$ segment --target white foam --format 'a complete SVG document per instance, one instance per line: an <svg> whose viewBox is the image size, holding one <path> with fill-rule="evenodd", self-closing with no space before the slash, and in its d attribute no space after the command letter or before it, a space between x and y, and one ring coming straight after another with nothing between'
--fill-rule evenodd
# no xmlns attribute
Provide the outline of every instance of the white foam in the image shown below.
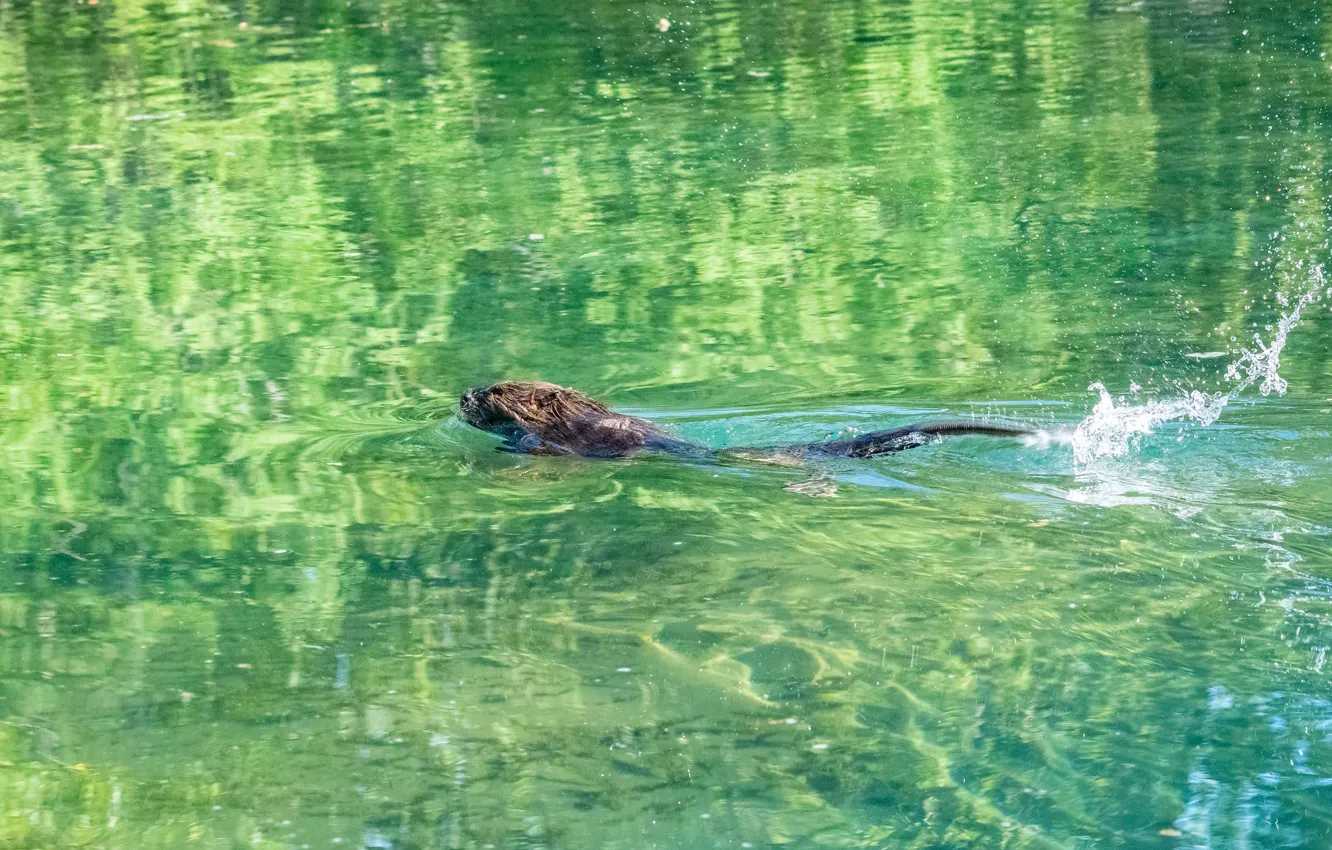
<svg viewBox="0 0 1332 850"><path fill-rule="evenodd" d="M1127 454L1141 436L1152 433L1157 426L1172 421L1192 421L1204 426L1216 421L1231 398L1230 394L1193 391L1183 397L1138 405L1116 406L1113 397L1100 382L1090 385L1089 390L1100 392L1100 399L1092 411L1076 428L1071 439L1076 464L1085 465L1100 457L1115 457Z"/></svg>
<svg viewBox="0 0 1332 850"><path fill-rule="evenodd" d="M1073 445L1074 430L1066 428L1061 428L1050 431L1044 430L1035 430L1022 436L1021 441L1024 446L1041 449L1046 449L1053 445L1066 446Z"/></svg>

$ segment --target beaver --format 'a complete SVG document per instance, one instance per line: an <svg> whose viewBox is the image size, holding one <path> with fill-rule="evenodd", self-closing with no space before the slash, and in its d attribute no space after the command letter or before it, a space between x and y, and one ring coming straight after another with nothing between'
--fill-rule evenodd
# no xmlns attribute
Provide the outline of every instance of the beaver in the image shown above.
<svg viewBox="0 0 1332 850"><path fill-rule="evenodd" d="M578 391L545 382L503 382L467 390L460 398L461 417L469 424L504 439L500 450L537 455L575 455L594 458L625 458L649 451L697 457L713 457L788 463L796 463L809 459L838 457L863 458L922 446L944 436L979 435L1010 437L1032 437L1038 432L1022 427L958 421L930 421L838 440L814 443L715 450L672 436L648 420L617 412Z"/></svg>

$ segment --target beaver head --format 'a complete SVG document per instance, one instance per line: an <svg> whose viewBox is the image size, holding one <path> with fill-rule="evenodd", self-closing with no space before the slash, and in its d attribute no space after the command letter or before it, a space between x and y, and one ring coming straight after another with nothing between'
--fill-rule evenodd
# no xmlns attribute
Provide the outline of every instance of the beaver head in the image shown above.
<svg viewBox="0 0 1332 850"><path fill-rule="evenodd" d="M649 448L678 451L692 447L661 431L649 421L619 413L576 391L545 382L502 382L490 386L470 389L460 397L460 414L468 424L504 438L507 444L506 450L542 454L576 454L593 457L624 457Z"/></svg>
<svg viewBox="0 0 1332 850"><path fill-rule="evenodd" d="M537 433L557 425L594 416L612 415L608 408L576 391L545 382L501 382L490 386L470 389L462 394L460 400L461 414L469 424L480 429L504 435L511 434L515 429L530 433Z"/></svg>
<svg viewBox="0 0 1332 850"><path fill-rule="evenodd" d="M604 405L576 391L545 382L503 382L469 390L460 397L460 414L470 425L504 438L507 444L506 450L543 454L582 454L596 456L619 456L642 447L642 434L633 435L633 431L651 431L650 423L616 414ZM629 427L629 431L616 434L607 433L607 428Z"/></svg>

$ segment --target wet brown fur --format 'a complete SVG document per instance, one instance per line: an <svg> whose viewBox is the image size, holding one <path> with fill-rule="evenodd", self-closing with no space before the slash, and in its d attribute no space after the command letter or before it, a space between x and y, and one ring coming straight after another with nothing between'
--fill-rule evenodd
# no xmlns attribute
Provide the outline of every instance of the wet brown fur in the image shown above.
<svg viewBox="0 0 1332 850"><path fill-rule="evenodd" d="M928 422L836 441L785 446L732 448L714 452L706 447L678 439L645 419L619 413L577 391L546 382L503 382L466 391L460 399L461 416L471 425L504 438L503 450L541 455L572 455L622 459L647 450L702 457L715 455L780 463L796 463L812 457L865 457L917 447L943 436L973 434L997 436L1023 436L1034 432L1024 428L968 422Z"/></svg>
<svg viewBox="0 0 1332 850"><path fill-rule="evenodd" d="M575 454L592 457L625 457L645 450L656 449L680 453L703 449L673 438L647 420L614 412L603 404L575 390L544 382L502 382L488 387L469 390L461 397L461 413L469 424L504 437L508 450L545 455Z"/></svg>

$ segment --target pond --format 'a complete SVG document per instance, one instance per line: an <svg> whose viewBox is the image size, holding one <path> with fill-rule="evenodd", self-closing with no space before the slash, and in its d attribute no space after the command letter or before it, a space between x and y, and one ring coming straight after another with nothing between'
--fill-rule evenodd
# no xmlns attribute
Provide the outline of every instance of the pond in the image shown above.
<svg viewBox="0 0 1332 850"><path fill-rule="evenodd" d="M0 0L0 848L136 848L1326 848L1332 841L1332 319L1322 265L1332 257L1332 9L1325 0L936 0L483 0L289 1ZM509 454L456 417L459 392L500 379L554 380L712 447L816 441L942 417L1031 425L1050 440L960 437L885 457L788 466L661 457L614 461Z"/></svg>

